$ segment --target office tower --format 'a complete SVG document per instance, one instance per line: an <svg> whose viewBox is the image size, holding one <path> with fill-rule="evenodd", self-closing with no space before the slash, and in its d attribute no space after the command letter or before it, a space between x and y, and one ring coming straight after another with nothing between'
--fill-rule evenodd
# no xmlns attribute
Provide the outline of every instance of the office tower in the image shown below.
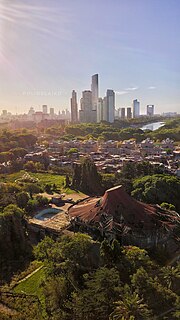
<svg viewBox="0 0 180 320"><path fill-rule="evenodd" d="M66 119L69 120L71 119L71 114L69 110L67 108L65 111ZM78 109L77 111L77 122L78 120Z"/></svg>
<svg viewBox="0 0 180 320"><path fill-rule="evenodd" d="M121 118L121 108L118 108L117 111L117 117L120 118Z"/></svg>
<svg viewBox="0 0 180 320"><path fill-rule="evenodd" d="M127 119L128 119L132 118L131 107L127 107Z"/></svg>
<svg viewBox="0 0 180 320"><path fill-rule="evenodd" d="M149 117L154 116L154 105L147 105L147 116L151 116Z"/></svg>
<svg viewBox="0 0 180 320"><path fill-rule="evenodd" d="M115 118L118 119L119 117L119 110L117 109L115 109Z"/></svg>
<svg viewBox="0 0 180 320"><path fill-rule="evenodd" d="M107 104L107 98L106 95L103 99L103 112L102 110L103 119L101 120L105 121L108 121L108 117Z"/></svg>
<svg viewBox="0 0 180 320"><path fill-rule="evenodd" d="M50 115L54 115L54 108L50 108Z"/></svg>
<svg viewBox="0 0 180 320"><path fill-rule="evenodd" d="M80 118L82 123L83 122L87 123L89 122L93 122L93 118L92 103L92 91L88 90L86 90L82 92L81 107ZM97 112L95 111L94 111L95 113Z"/></svg>
<svg viewBox="0 0 180 320"><path fill-rule="evenodd" d="M50 118L53 119L54 117L54 108L50 108Z"/></svg>
<svg viewBox="0 0 180 320"><path fill-rule="evenodd" d="M98 99L97 115L97 121L98 123L102 121L103 119L103 99L101 98Z"/></svg>
<svg viewBox="0 0 180 320"><path fill-rule="evenodd" d="M123 108L125 107L121 108L121 119L125 119L125 108Z"/></svg>
<svg viewBox="0 0 180 320"><path fill-rule="evenodd" d="M96 74L92 76L91 90L92 92L92 110L97 110L98 100L99 93L98 84L98 74Z"/></svg>
<svg viewBox="0 0 180 320"><path fill-rule="evenodd" d="M43 114L47 114L48 112L47 105L42 105L42 108Z"/></svg>
<svg viewBox="0 0 180 320"><path fill-rule="evenodd" d="M92 93L92 111L96 111L97 112L92 112L92 122L97 122L97 116L98 100L99 95L98 80L98 74L94 74L92 77L91 89Z"/></svg>
<svg viewBox="0 0 180 320"><path fill-rule="evenodd" d="M75 91L75 90L72 91L71 106L71 122L73 123L77 123L78 121L78 114L77 99L77 95Z"/></svg>
<svg viewBox="0 0 180 320"><path fill-rule="evenodd" d="M108 89L107 92L106 96L107 98L107 119L108 117L107 121L111 123L115 122L114 121L115 113L115 92L112 90Z"/></svg>
<svg viewBox="0 0 180 320"><path fill-rule="evenodd" d="M136 99L134 100L133 101L133 118L135 118L139 117L140 113L140 102Z"/></svg>

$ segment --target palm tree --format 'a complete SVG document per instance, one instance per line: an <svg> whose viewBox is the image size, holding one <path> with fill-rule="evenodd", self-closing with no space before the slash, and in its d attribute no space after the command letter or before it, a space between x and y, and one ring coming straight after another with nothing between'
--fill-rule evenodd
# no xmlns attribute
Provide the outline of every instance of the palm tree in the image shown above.
<svg viewBox="0 0 180 320"><path fill-rule="evenodd" d="M179 278L180 280L180 272L179 267L175 267L167 266L168 267L163 267L162 270L162 274L165 281L169 289L171 289L174 282L175 283Z"/></svg>
<svg viewBox="0 0 180 320"><path fill-rule="evenodd" d="M109 319L112 320L123 320L121 319L128 320L134 320L139 319L137 320L144 319L152 319L151 314L149 310L147 305L143 303L143 301L136 292L131 292L130 288L126 284L125 288L125 292L123 296L122 295L122 299L116 302L115 303L116 306L114 311L111 314Z"/></svg>

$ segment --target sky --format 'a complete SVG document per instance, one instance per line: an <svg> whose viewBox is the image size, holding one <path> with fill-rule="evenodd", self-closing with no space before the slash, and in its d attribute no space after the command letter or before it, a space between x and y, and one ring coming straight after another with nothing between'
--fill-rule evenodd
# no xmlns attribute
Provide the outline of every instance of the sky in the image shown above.
<svg viewBox="0 0 180 320"><path fill-rule="evenodd" d="M116 93L116 108L131 106L133 99L139 99L141 106L141 113L145 113L146 104L154 104L156 113L172 111L180 112L180 0L174 0L40 0L0 0L0 112L4 109L14 113L25 113L32 106L37 110L41 110L42 104L46 104L50 107L54 107L56 112L66 108L70 109L70 99L72 90L76 89L79 101L83 90L90 90L91 82L91 75L99 73L100 96L104 97L107 89L113 89Z"/></svg>

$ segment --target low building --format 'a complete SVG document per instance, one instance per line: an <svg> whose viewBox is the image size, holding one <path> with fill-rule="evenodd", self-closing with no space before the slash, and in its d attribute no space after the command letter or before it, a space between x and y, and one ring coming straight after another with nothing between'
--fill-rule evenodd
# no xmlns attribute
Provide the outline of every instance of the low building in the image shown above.
<svg viewBox="0 0 180 320"><path fill-rule="evenodd" d="M106 191L102 197L90 198L84 200L70 207L68 213L71 221L72 227L76 229L80 227L92 235L94 235L111 240L116 238L124 245L135 245L144 248L151 248L160 245L169 249L170 246L174 245L174 249L178 247L178 242L176 242L173 236L178 223L180 223L180 218L178 214L172 211L170 212L156 205L151 205L140 202L131 197L123 190L122 186L117 186Z"/></svg>

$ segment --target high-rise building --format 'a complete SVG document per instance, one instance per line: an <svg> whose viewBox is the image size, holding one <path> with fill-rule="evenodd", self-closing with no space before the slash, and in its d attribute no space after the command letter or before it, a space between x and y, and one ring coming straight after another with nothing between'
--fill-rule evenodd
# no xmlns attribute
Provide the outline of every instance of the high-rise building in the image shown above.
<svg viewBox="0 0 180 320"><path fill-rule="evenodd" d="M78 121L78 114L77 99L77 95L75 91L75 90L72 91L71 106L71 122L73 123L77 123Z"/></svg>
<svg viewBox="0 0 180 320"><path fill-rule="evenodd" d="M92 122L92 117L93 119L92 112L92 91L88 90L86 90L82 92L81 106L80 115L80 121L85 123ZM95 110L94 112L96 112Z"/></svg>
<svg viewBox="0 0 180 320"><path fill-rule="evenodd" d="M54 117L54 108L50 108L50 118L53 119Z"/></svg>
<svg viewBox="0 0 180 320"><path fill-rule="evenodd" d="M135 118L139 117L140 113L140 102L136 99L134 100L133 101L133 118Z"/></svg>
<svg viewBox="0 0 180 320"><path fill-rule="evenodd" d="M131 107L127 107L127 119L133 118L132 117Z"/></svg>
<svg viewBox="0 0 180 320"><path fill-rule="evenodd" d="M151 116L149 117L154 116L154 105L147 105L147 116Z"/></svg>
<svg viewBox="0 0 180 320"><path fill-rule="evenodd" d="M92 93L92 110L97 110L98 100L99 93L98 84L98 74L94 74L92 77L91 89Z"/></svg>
<svg viewBox="0 0 180 320"><path fill-rule="evenodd" d="M47 114L48 112L47 105L42 105L42 108L43 114Z"/></svg>
<svg viewBox="0 0 180 320"><path fill-rule="evenodd" d="M121 110L121 119L125 119L125 107L122 107Z"/></svg>
<svg viewBox="0 0 180 320"><path fill-rule="evenodd" d="M97 121L98 123L102 121L103 119L103 99L101 98L98 99L97 115Z"/></svg>
<svg viewBox="0 0 180 320"><path fill-rule="evenodd" d="M94 119L92 119L93 122L97 122L97 115L98 101L99 95L98 78L98 74L94 74L92 77L91 89L92 93L92 110L95 111L97 111L92 113L92 116L94 116Z"/></svg>
<svg viewBox="0 0 180 320"><path fill-rule="evenodd" d="M114 121L115 113L115 92L113 90L109 89L108 88L106 96L107 98L107 121L111 123L115 122Z"/></svg>
<svg viewBox="0 0 180 320"><path fill-rule="evenodd" d="M104 121L108 121L108 117L107 106L107 98L106 95L103 99L103 108L102 113L103 117L102 120Z"/></svg>

